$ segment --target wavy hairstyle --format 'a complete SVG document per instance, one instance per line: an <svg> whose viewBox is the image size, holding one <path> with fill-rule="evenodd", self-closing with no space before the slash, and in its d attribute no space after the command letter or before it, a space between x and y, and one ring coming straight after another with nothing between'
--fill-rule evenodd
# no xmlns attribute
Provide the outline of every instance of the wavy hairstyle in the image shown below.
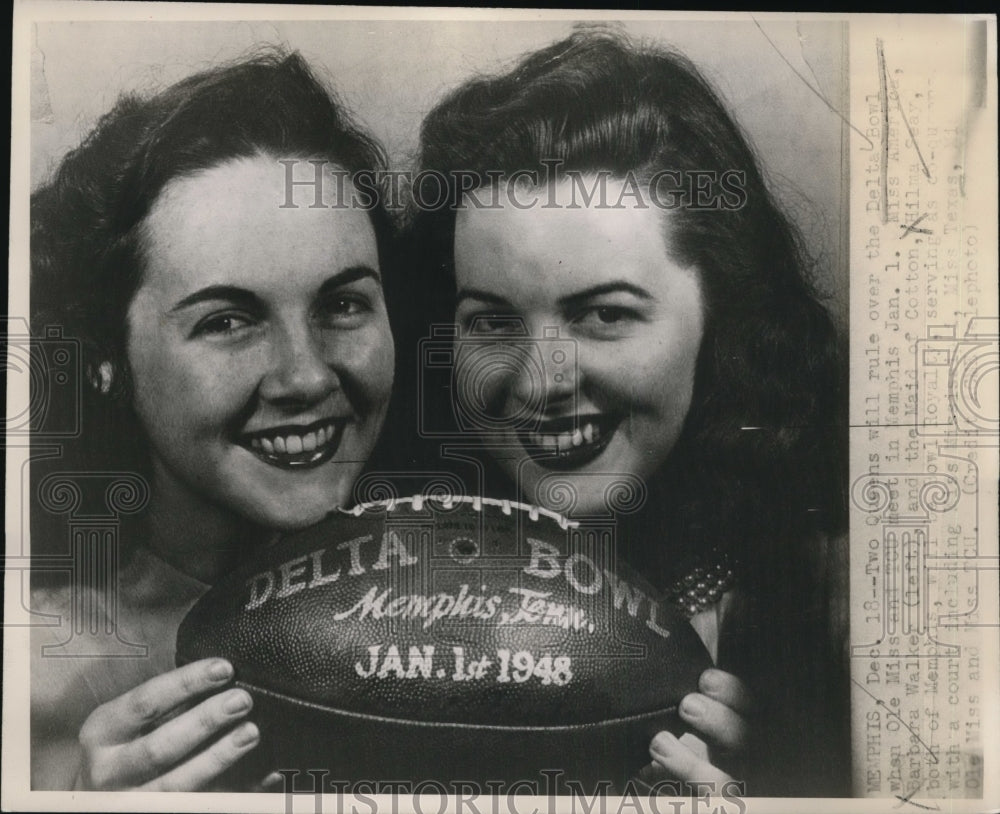
<svg viewBox="0 0 1000 814"><path fill-rule="evenodd" d="M142 279L144 263L143 223L159 195L170 181L232 160L262 154L280 158L326 159L349 173L368 171L379 175L387 163L382 148L355 123L333 93L317 78L300 55L270 48L235 62L199 72L153 95L124 94L77 147L65 156L49 180L31 195L31 318L33 333L43 337L45 327L60 326L64 335L80 343L84 376L80 404L71 405L82 412L81 438L65 450L64 468L148 470L145 438L133 412L126 349L126 313ZM391 224L375 190L370 211L381 254L390 243ZM36 421L35 432L45 436Z"/></svg>
<svg viewBox="0 0 1000 814"><path fill-rule="evenodd" d="M349 172L384 169L383 150L354 123L333 95L318 81L300 55L270 52L233 64L198 73L149 98L125 94L80 145L63 159L51 181L33 193L31 203L31 291L34 323L50 318L85 343L85 367L94 382L101 362L110 362L115 370L115 395L127 394L128 381L124 355L126 311L141 280L143 263L141 225L159 194L170 181L233 159L264 153L280 158L325 158ZM372 208L377 234L385 242L387 221L383 210Z"/></svg>
<svg viewBox="0 0 1000 814"><path fill-rule="evenodd" d="M671 502L685 505L686 535L712 542L751 539L776 531L767 509L779 502L809 524L838 525L842 490L832 441L841 392L838 333L814 288L801 239L768 190L753 151L714 90L686 58L659 48L634 46L613 32L581 32L532 54L501 76L470 80L446 97L426 116L421 133L421 170L435 170L449 181L448 206L415 211L412 232L430 258L437 292L445 281L453 287L452 245L463 172L485 180L526 170L545 178L555 160L560 171L628 173L647 179L663 169L678 174L683 188L695 173L741 173L745 204L734 208L675 207L663 221L670 246L677 262L698 267L706 306L705 332L699 355L693 401L683 433L662 475L683 489L681 501L673 489Z"/></svg>
<svg viewBox="0 0 1000 814"><path fill-rule="evenodd" d="M454 289L453 247L456 209L471 177L494 180L526 170L546 179L554 160L561 171L602 172L648 179L665 170L676 174L683 189L700 172L738 172L745 198L741 206L723 208L674 207L662 221L674 260L698 268L706 310L691 407L679 441L649 487L648 510L632 527L628 555L654 579L666 583L677 574L675 566L716 548L739 561L739 580L747 590L744 631L753 629L756 653L748 657L747 639L736 644L743 667L765 691L779 664L789 665L811 648L815 664L801 669L801 691L842 699L841 686L823 671L839 658L835 643L825 650L813 638L826 623L830 595L822 574L828 551L815 541L842 529L846 479L839 419L844 386L837 332L812 282L812 269L797 231L769 191L755 153L717 93L686 58L665 48L634 44L614 31L582 31L529 55L504 74L470 80L448 95L426 116L421 133L420 170L440 172L449 185L444 207L415 209L411 229L420 253L429 258L430 290ZM814 795L833 788L803 778L797 792ZM761 638L763 627L777 622L781 634ZM652 531L671 544L649 544ZM433 318L449 321L442 307ZM770 787L780 793L780 774Z"/></svg>

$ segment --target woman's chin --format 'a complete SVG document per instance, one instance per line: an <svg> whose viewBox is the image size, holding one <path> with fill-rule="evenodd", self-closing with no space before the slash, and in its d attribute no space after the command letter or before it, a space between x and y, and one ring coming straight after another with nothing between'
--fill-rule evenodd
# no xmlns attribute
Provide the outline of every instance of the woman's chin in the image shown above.
<svg viewBox="0 0 1000 814"><path fill-rule="evenodd" d="M280 532L295 531L317 523L337 508L352 505L353 485L362 466L352 461L326 461L321 466L291 469L269 466L254 458L251 466L240 471L240 478L231 479L244 484L241 490L230 487L229 494L233 511L242 514L261 527Z"/></svg>
<svg viewBox="0 0 1000 814"><path fill-rule="evenodd" d="M530 455L523 447L518 455L497 461L501 467L517 485L523 500L569 517L606 517L610 514L630 513L638 509L645 501L647 492L644 479L648 474L649 462L636 459L621 432L616 432L595 454L579 461L569 460L556 462Z"/></svg>
<svg viewBox="0 0 1000 814"><path fill-rule="evenodd" d="M258 526L278 532L293 532L310 526L319 522L332 511L341 506L347 505L348 501L335 492L321 497L313 497L298 499L285 495L282 500L266 499L244 513Z"/></svg>
<svg viewBox="0 0 1000 814"><path fill-rule="evenodd" d="M551 511L573 518L607 516L614 513L635 511L645 500L646 491L643 479L635 474L604 471L551 471L528 463L520 470L520 491L525 502L536 504Z"/></svg>

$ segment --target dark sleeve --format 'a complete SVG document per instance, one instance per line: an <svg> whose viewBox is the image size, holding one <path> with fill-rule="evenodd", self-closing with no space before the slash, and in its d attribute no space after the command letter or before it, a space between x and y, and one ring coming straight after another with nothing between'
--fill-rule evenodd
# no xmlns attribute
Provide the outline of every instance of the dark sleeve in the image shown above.
<svg viewBox="0 0 1000 814"><path fill-rule="evenodd" d="M720 636L719 666L745 680L755 697L755 713L746 768L747 793L754 796L843 797L851 795L850 726L848 644L848 579L847 536L810 541L796 567L778 570L777 579L759 581L756 592L742 593L727 618Z"/></svg>

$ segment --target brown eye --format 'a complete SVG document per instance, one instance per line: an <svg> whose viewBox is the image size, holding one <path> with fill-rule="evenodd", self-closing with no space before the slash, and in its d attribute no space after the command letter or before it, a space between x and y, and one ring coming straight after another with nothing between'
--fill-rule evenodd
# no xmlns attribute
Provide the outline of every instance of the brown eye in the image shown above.
<svg viewBox="0 0 1000 814"><path fill-rule="evenodd" d="M332 303L330 309L330 313L341 315L349 315L357 312L359 309L358 303L346 298L339 298Z"/></svg>
<svg viewBox="0 0 1000 814"><path fill-rule="evenodd" d="M322 301L317 309L317 318L325 327L336 328L346 328L358 326L372 310L372 304L368 298L360 294L348 294L342 293L332 295Z"/></svg>
<svg viewBox="0 0 1000 814"><path fill-rule="evenodd" d="M513 314L482 313L473 315L465 321L465 330L472 335L503 336L527 336L527 330L523 320L518 316Z"/></svg>
<svg viewBox="0 0 1000 814"><path fill-rule="evenodd" d="M596 339L614 339L621 338L629 334L636 324L643 321L642 313L626 306L616 305L594 305L583 309L574 319L574 326L584 335L589 335Z"/></svg>
<svg viewBox="0 0 1000 814"><path fill-rule="evenodd" d="M603 306L595 306L584 311L578 319L579 322L605 326L612 325L634 319L638 316L633 310L623 306L605 305Z"/></svg>
<svg viewBox="0 0 1000 814"><path fill-rule="evenodd" d="M599 321L606 324L611 324L619 321L627 317L625 309L605 306L601 307L596 310L596 315Z"/></svg>
<svg viewBox="0 0 1000 814"><path fill-rule="evenodd" d="M221 337L232 336L247 328L251 327L254 323L253 319L248 315L243 313L228 312L210 315L198 323L193 332L193 336Z"/></svg>

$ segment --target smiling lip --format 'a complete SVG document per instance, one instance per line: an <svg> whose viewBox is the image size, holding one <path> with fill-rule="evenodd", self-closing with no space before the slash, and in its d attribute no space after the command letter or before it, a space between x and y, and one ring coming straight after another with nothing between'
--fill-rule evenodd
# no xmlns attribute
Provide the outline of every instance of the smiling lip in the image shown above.
<svg viewBox="0 0 1000 814"><path fill-rule="evenodd" d="M331 459L338 451L347 419L330 417L306 425L287 425L242 435L238 443L265 463L279 468L299 470L317 467Z"/></svg>
<svg viewBox="0 0 1000 814"><path fill-rule="evenodd" d="M548 469L561 470L577 468L595 460L607 447L619 426L619 421L604 415L571 417L542 423L534 430L520 433L520 438L528 453L538 465Z"/></svg>

